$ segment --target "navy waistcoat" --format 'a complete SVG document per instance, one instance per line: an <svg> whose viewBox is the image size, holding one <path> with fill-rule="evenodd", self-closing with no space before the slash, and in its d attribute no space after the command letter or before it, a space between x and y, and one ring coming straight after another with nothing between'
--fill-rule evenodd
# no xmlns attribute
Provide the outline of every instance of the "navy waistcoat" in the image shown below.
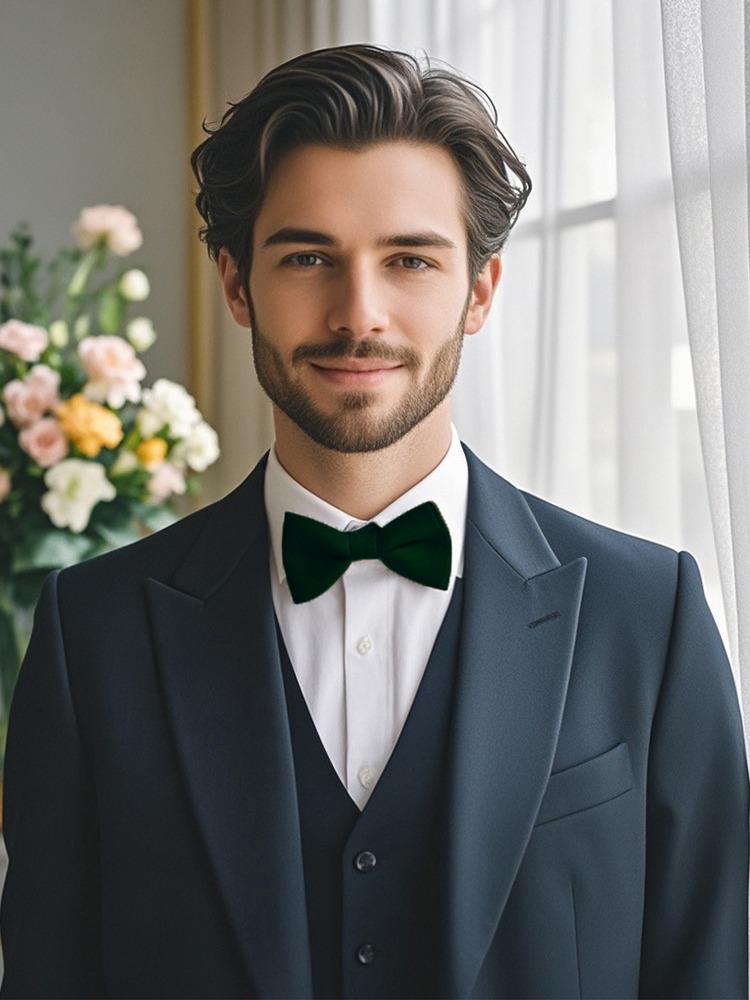
<svg viewBox="0 0 750 1000"><path fill-rule="evenodd" d="M314 993L315 997L439 997L440 991L442 824L445 767L455 669L461 621L463 583L459 579L402 734L364 810L360 812L337 775L318 736L279 633L279 641L293 747L300 818Z"/></svg>

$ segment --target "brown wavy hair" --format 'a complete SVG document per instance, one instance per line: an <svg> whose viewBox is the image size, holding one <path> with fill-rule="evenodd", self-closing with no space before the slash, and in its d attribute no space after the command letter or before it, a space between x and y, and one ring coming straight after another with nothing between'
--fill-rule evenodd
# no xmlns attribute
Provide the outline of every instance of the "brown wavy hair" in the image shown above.
<svg viewBox="0 0 750 1000"><path fill-rule="evenodd" d="M406 141L437 146L449 150L463 177L463 200L468 237L469 271L473 281L491 255L500 252L532 188L524 166L498 127L496 108L485 92L450 68L376 46L357 44L307 52L271 70L244 99L230 105L216 128L202 124L208 137L193 151L190 162L199 186L195 204L205 223L198 232L213 260L224 246L236 262L243 285L247 286L252 258L253 229L273 166L291 149L312 144L357 149L382 141Z"/></svg>

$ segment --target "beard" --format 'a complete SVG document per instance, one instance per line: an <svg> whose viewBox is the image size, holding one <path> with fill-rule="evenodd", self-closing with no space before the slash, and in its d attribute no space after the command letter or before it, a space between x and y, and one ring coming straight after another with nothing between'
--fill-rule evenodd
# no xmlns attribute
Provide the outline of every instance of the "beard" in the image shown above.
<svg viewBox="0 0 750 1000"><path fill-rule="evenodd" d="M301 384L285 367L281 356L254 319L252 327L253 358L258 381L272 402L309 437L324 448L343 453L372 452L387 448L400 440L429 415L447 396L455 381L460 363L468 299L456 330L440 347L421 378L422 362L419 353L408 347L391 347L375 338L353 342L343 339L327 344L298 346L292 354L292 367L308 361L327 359L375 358L402 365L410 376L410 384L404 396L395 403L390 412L377 417L371 411L377 399L377 390L362 390L341 393L336 413L323 413Z"/></svg>

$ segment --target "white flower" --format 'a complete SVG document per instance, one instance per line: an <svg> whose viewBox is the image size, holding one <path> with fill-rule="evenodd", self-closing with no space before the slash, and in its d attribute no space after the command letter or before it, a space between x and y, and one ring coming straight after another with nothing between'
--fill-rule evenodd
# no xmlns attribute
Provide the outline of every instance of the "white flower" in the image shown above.
<svg viewBox="0 0 750 1000"><path fill-rule="evenodd" d="M144 438L150 438L166 426L169 436L178 439L186 438L201 420L201 415L195 404L195 399L180 385L164 378L156 380L152 388L142 390L142 406L137 419L139 428Z"/></svg>
<svg viewBox="0 0 750 1000"><path fill-rule="evenodd" d="M147 350L152 346L156 339L156 333L151 320L144 317L136 317L129 322L126 327L126 336L131 345L139 352L143 352Z"/></svg>
<svg viewBox="0 0 750 1000"><path fill-rule="evenodd" d="M116 488L108 480L103 466L96 462L73 458L64 460L53 466L45 473L44 480L50 491L42 495L41 506L55 526L61 528L68 528L75 533L80 533L87 527L93 509L99 501L112 501L116 495Z"/></svg>
<svg viewBox="0 0 750 1000"><path fill-rule="evenodd" d="M59 349L66 347L69 341L69 331L67 323L62 320L52 322L49 328L49 339L53 346Z"/></svg>
<svg viewBox="0 0 750 1000"><path fill-rule="evenodd" d="M193 429L188 436L178 443L173 450L172 456L177 463L183 463L195 472L203 472L216 461L220 453L217 433L207 422L201 421Z"/></svg>
<svg viewBox="0 0 750 1000"><path fill-rule="evenodd" d="M150 284L147 276L141 269L131 269L124 273L119 282L119 288L120 292L125 299L132 302L137 302L144 301L150 295Z"/></svg>
<svg viewBox="0 0 750 1000"><path fill-rule="evenodd" d="M100 205L83 209L72 230L81 250L89 250L103 239L112 252L118 256L125 257L141 247L143 239L136 217L122 206Z"/></svg>

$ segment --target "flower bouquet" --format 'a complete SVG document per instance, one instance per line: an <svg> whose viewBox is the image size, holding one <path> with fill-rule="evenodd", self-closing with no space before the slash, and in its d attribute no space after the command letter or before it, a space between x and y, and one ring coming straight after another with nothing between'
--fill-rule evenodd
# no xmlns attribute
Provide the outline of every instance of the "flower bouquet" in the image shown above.
<svg viewBox="0 0 750 1000"><path fill-rule="evenodd" d="M169 500L197 488L197 478L219 455L217 434L202 418L193 399L181 385L161 378L145 389L146 369L139 355L151 347L156 335L150 319L129 315L134 305L146 299L151 288L143 270L123 267L117 260L139 249L143 239L135 216L122 207L102 205L84 209L72 229L78 247L64 249L47 264L32 254L32 237L24 226L11 235L9 248L0 249L0 696L0 748L4 743L4 724L42 581L49 570L72 564L132 540L174 519Z"/></svg>

